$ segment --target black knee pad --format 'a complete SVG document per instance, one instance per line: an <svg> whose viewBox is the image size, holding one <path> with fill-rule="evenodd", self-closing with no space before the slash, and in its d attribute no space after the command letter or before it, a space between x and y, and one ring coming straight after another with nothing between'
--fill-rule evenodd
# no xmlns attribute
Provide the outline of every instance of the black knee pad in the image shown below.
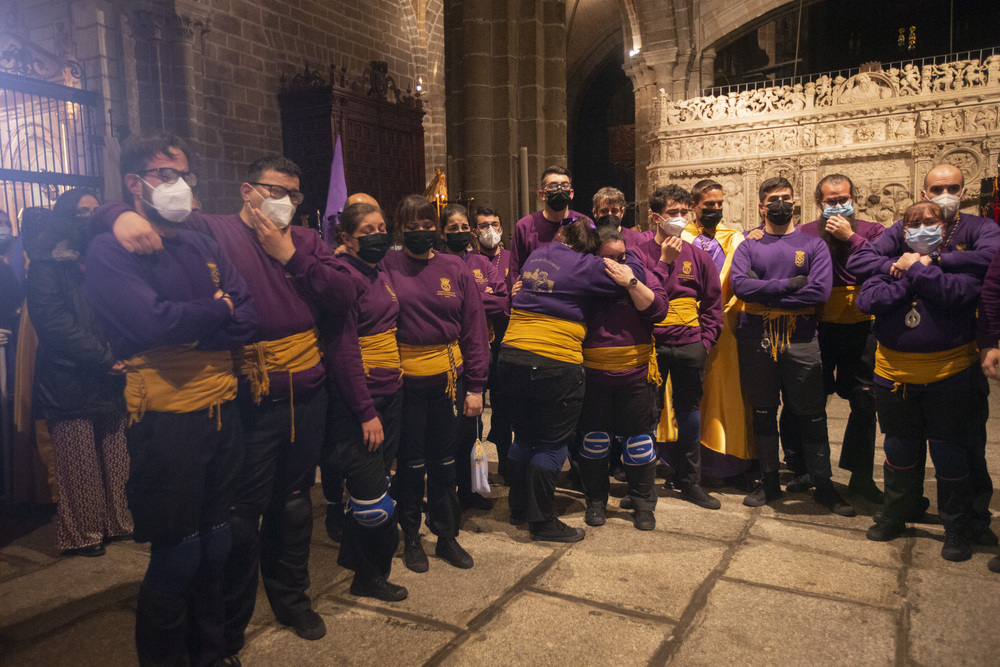
<svg viewBox="0 0 1000 667"><path fill-rule="evenodd" d="M824 415L802 415L798 417L802 442L820 442L828 438L827 423L827 417Z"/></svg>
<svg viewBox="0 0 1000 667"><path fill-rule="evenodd" d="M759 436L778 436L777 417L777 407L773 408L753 408L753 425L754 435Z"/></svg>
<svg viewBox="0 0 1000 667"><path fill-rule="evenodd" d="M859 387L852 390L848 399L851 411L863 414L869 414L874 415L876 408L875 395L873 389L866 387Z"/></svg>
<svg viewBox="0 0 1000 667"><path fill-rule="evenodd" d="M283 517L286 524L291 527L296 527L311 523L312 519L312 506L311 499L307 492L303 492L288 499L283 508Z"/></svg>

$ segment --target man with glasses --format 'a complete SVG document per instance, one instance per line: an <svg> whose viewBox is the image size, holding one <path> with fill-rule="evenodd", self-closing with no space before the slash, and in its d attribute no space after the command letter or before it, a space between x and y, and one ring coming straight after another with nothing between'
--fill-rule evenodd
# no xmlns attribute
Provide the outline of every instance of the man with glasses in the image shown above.
<svg viewBox="0 0 1000 667"><path fill-rule="evenodd" d="M233 547L226 565L226 644L229 655L239 651L255 605L258 568L277 621L292 626L303 639L319 639L327 632L322 618L312 610L310 598L306 595L312 518L309 490L313 483L324 433L327 405L324 368L319 353L315 307L334 315L345 313L365 288L333 256L314 230L290 224L297 204L302 202L299 167L285 157L264 157L251 164L239 192L245 203L239 213L227 215L190 214L184 224L213 237L246 281L261 321L256 335L237 357L237 368L241 377L238 400L246 439L246 454L233 507ZM95 214L106 222L114 221L115 234L126 248L156 248L147 236L148 224L121 204L102 207ZM194 174L147 173L155 182L179 176L188 182Z"/></svg>
<svg viewBox="0 0 1000 667"><path fill-rule="evenodd" d="M676 184L656 188L649 201L651 213L659 222L654 238L643 242L640 248L647 261L647 268L653 268L659 262L670 267L664 285L669 301L668 315L653 329L658 368L666 386L658 394L662 423L658 431L657 441L674 440L670 459L676 471L672 482L684 499L706 509L720 509L721 502L704 492L701 486L701 420L700 409L707 356L718 338L722 325L721 289L718 272L709 253L679 238L687 225L692 198L688 191ZM676 421L676 432L671 426Z"/></svg>
<svg viewBox="0 0 1000 667"><path fill-rule="evenodd" d="M569 205L574 196L570 172L567 168L557 165L549 166L543 173L538 198L546 202L544 208L525 216L516 223L512 238L510 269L507 279L509 293L512 285L519 279L521 268L533 250L551 243L560 228L586 216L570 209Z"/></svg>

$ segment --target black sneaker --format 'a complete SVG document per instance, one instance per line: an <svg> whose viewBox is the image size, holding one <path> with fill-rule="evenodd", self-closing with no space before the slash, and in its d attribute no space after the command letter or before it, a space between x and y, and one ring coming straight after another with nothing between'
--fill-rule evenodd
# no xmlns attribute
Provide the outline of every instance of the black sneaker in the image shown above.
<svg viewBox="0 0 1000 667"><path fill-rule="evenodd" d="M327 629L321 616L310 608L291 617L285 618L276 618L279 622L285 625L291 626L300 638L308 640L317 640L325 636Z"/></svg>
<svg viewBox="0 0 1000 667"><path fill-rule="evenodd" d="M824 488L817 488L814 494L814 498L817 503L827 508L832 512L841 516L848 517L854 517L857 513L855 508L845 501L835 489L831 485Z"/></svg>
<svg viewBox="0 0 1000 667"><path fill-rule="evenodd" d="M786 485L785 490L790 493L798 493L805 492L814 487L813 481L809 473L802 473L792 478Z"/></svg>
<svg viewBox="0 0 1000 667"><path fill-rule="evenodd" d="M890 541L902 535L905 529L905 524L897 520L886 518L882 518L874 523L866 532L866 538L872 541L881 542Z"/></svg>
<svg viewBox="0 0 1000 667"><path fill-rule="evenodd" d="M393 584L380 575L363 579L359 574L355 574L350 589L350 594L360 597L369 597L389 602L401 601L407 598L408 592L405 587Z"/></svg>
<svg viewBox="0 0 1000 667"><path fill-rule="evenodd" d="M988 562L987 566L989 570L995 573L1000 573L1000 555L994 557Z"/></svg>
<svg viewBox="0 0 1000 667"><path fill-rule="evenodd" d="M716 510L721 508L721 503L718 499L711 496L704 491L700 485L691 485L691 486L681 489L680 494L681 498L706 509Z"/></svg>
<svg viewBox="0 0 1000 667"><path fill-rule="evenodd" d="M418 535L412 536L404 535L404 551L403 558L404 564L409 570L419 573L427 572L429 568L429 563L418 533Z"/></svg>
<svg viewBox="0 0 1000 667"><path fill-rule="evenodd" d="M587 505L585 515L585 523L590 526L603 526L606 522L606 503L602 501L587 501Z"/></svg>
<svg viewBox="0 0 1000 667"><path fill-rule="evenodd" d="M542 522L532 526L530 534L531 541L543 541L569 543L576 542L583 540L585 536L585 532L583 529L571 527L557 519L546 522Z"/></svg>
<svg viewBox="0 0 1000 667"><path fill-rule="evenodd" d="M473 557L459 545L456 539L452 537L439 537L437 543L435 551L435 555L445 560L455 567L462 569L469 569L473 567L474 563Z"/></svg>
<svg viewBox="0 0 1000 667"><path fill-rule="evenodd" d="M743 500L744 505L750 507L759 507L764 505L768 502L775 500L782 497L782 493L779 486L776 490L768 491L767 486L763 480L759 480L751 492L747 494Z"/></svg>
<svg viewBox="0 0 1000 667"><path fill-rule="evenodd" d="M655 529L656 522L654 513L649 510L635 510L633 519L635 528L639 530L647 531L651 531Z"/></svg>
<svg viewBox="0 0 1000 667"><path fill-rule="evenodd" d="M943 559L954 562L962 562L970 559L972 555L972 550L971 546L964 536L959 533L950 531L946 531L944 544L942 548L941 555Z"/></svg>
<svg viewBox="0 0 1000 667"><path fill-rule="evenodd" d="M461 497L459 502L462 509L471 509L488 511L493 509L494 505L493 500L477 493L471 493L470 495Z"/></svg>

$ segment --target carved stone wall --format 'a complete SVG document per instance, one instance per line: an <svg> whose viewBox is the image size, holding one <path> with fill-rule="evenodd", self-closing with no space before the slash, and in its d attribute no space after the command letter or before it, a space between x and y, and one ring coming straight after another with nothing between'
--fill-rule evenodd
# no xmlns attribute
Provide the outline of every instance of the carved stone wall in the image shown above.
<svg viewBox="0 0 1000 667"><path fill-rule="evenodd" d="M812 194L817 181L828 173L843 172L856 184L859 216L889 224L899 218L905 208L918 199L924 175L936 164L951 162L963 170L968 192L964 210L975 212L980 179L995 172L1000 150L1000 48L996 54L985 52L982 57L927 65L907 64L900 68L858 73L850 78L822 76L804 83L674 101L661 92L653 108L659 127L650 135L649 189L671 182L687 186L707 176L722 181L726 189L727 222L733 226L757 226L757 188L764 179L781 174L795 185L801 221L810 221L818 215Z"/></svg>

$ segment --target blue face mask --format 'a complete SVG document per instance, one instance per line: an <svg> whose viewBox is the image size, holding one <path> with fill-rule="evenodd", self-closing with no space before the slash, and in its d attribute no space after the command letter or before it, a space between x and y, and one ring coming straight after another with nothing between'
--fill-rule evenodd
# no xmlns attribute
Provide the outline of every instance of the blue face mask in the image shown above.
<svg viewBox="0 0 1000 667"><path fill-rule="evenodd" d="M942 225L934 225L932 226L923 226L905 230L905 239L907 244L913 251L923 255L931 253L941 245L942 241Z"/></svg>
<svg viewBox="0 0 1000 667"><path fill-rule="evenodd" d="M828 219L834 216L840 216L846 218L851 217L855 213L852 201L849 200L843 204L835 206L825 206L823 212L823 217Z"/></svg>

